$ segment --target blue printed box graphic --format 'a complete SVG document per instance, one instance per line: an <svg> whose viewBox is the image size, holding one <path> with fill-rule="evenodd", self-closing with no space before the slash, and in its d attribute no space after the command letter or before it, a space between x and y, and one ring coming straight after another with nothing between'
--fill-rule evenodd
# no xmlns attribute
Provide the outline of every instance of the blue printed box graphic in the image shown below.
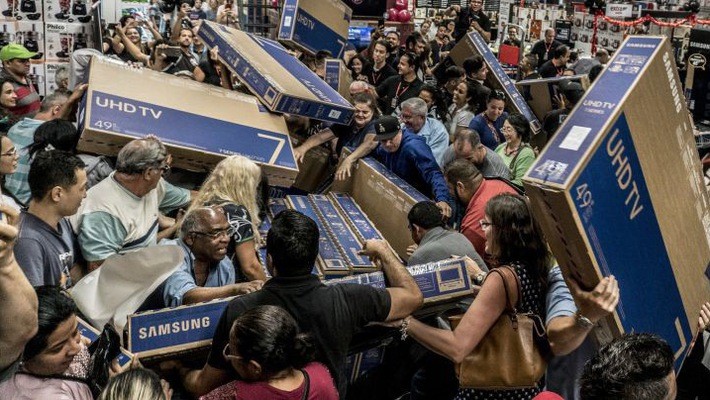
<svg viewBox="0 0 710 400"><path fill-rule="evenodd" d="M281 40L291 40L308 51L314 54L321 50L328 50L335 58L341 58L347 38L332 29L302 8L298 6L298 0L286 0L283 10L280 29L278 38ZM347 19L347 14L345 14L343 19Z"/></svg>
<svg viewBox="0 0 710 400"><path fill-rule="evenodd" d="M139 314L129 315L129 350L134 353L144 353L153 354L157 352L167 352L171 349L191 348L209 344L212 339L220 317L230 299L222 300L196 305Z"/></svg>
<svg viewBox="0 0 710 400"><path fill-rule="evenodd" d="M154 134L167 144L179 146L214 154L223 155L240 154L254 161L292 169L296 168L295 160L288 142L288 135L278 132L270 132L265 130L147 103L94 90L90 95L91 111L88 125L93 129L116 133L142 139L146 134Z"/></svg>

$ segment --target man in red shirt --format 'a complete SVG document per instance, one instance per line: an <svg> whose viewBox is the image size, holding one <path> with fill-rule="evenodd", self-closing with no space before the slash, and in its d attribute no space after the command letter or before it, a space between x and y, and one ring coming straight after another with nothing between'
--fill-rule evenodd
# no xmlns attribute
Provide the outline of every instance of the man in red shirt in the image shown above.
<svg viewBox="0 0 710 400"><path fill-rule="evenodd" d="M504 181L493 179L485 179L479 170L469 160L459 159L452 162L445 171L445 178L450 191L458 202L467 206L459 230L469 239L478 253L484 256L486 239L480 221L484 219L486 205L489 200L499 194L506 193L518 194L516 190Z"/></svg>
<svg viewBox="0 0 710 400"><path fill-rule="evenodd" d="M3 68L0 74L0 78L8 79L12 82L17 98L16 106L9 109L11 115L10 119L12 123L16 122L25 117L31 118L39 111L41 103L40 97L28 76L30 69L30 59L36 56L38 53L31 52L21 45L12 43L7 45L0 50L0 59Z"/></svg>

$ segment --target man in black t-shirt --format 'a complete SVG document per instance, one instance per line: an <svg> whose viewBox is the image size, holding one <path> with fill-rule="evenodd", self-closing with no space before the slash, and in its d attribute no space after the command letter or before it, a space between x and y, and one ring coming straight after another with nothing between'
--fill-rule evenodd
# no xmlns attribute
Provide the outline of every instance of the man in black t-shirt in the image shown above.
<svg viewBox="0 0 710 400"><path fill-rule="evenodd" d="M534 44L530 52L532 54L537 55L538 59L538 65L541 65L546 62L550 60L553 56L552 51L563 44L555 40L555 32L554 28L546 28L544 35L544 39L540 40Z"/></svg>
<svg viewBox="0 0 710 400"><path fill-rule="evenodd" d="M383 115L399 114L400 110L399 107L402 102L410 98L418 96L420 90L423 83L417 76L418 63L417 58L413 53L405 53L400 58L398 69L399 75L390 77L377 87L377 93L379 97L379 107Z"/></svg>
<svg viewBox="0 0 710 400"><path fill-rule="evenodd" d="M552 59L542 64L538 71L541 78L550 78L562 76L566 67L566 65L570 55L570 51L568 47L564 45L560 45L552 53Z"/></svg>
<svg viewBox="0 0 710 400"><path fill-rule="evenodd" d="M319 232L316 223L308 217L294 210L285 210L275 217L267 238L267 268L273 276L260 291L236 298L229 303L217 326L207 363L201 370L189 371L185 367L179 370L187 390L197 397L229 381L234 373L229 362L223 358L223 351L229 340L229 333L235 319L246 311L260 305L275 305L286 309L298 323L301 331L313 334L316 350L316 359L326 365L332 373L341 398L345 398L347 381L344 371L347 351L354 334L370 322L394 321L408 316L422 304L423 297L413 278L392 252L384 241L367 241L362 252L382 263L382 269L391 287L379 289L364 285L324 285L311 271L318 255Z"/></svg>
<svg viewBox="0 0 710 400"><path fill-rule="evenodd" d="M373 63L373 67L370 73L367 77L368 83L375 87L379 86L383 82L389 77L397 75L397 71L391 66L387 62L390 56L390 45L384 40L378 40L373 47L372 59Z"/></svg>

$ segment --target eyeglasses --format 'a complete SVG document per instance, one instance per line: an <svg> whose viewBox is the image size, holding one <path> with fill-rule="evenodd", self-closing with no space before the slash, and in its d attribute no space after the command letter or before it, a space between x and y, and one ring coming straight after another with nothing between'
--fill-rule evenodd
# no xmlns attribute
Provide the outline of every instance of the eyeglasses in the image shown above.
<svg viewBox="0 0 710 400"><path fill-rule="evenodd" d="M11 148L11 149L4 153L0 154L0 156L14 156L17 154L17 150L15 147Z"/></svg>
<svg viewBox="0 0 710 400"><path fill-rule="evenodd" d="M229 343L227 343L223 350L223 356L228 362L230 359L241 360L242 360L242 357L229 354Z"/></svg>
<svg viewBox="0 0 710 400"><path fill-rule="evenodd" d="M491 226L495 226L490 222L485 220L486 219L481 219L479 222L480 225L482 229L486 229Z"/></svg>
<svg viewBox="0 0 710 400"><path fill-rule="evenodd" d="M211 240L215 240L223 236L228 237L229 237L231 232L230 229L225 229L221 230L209 233L206 232L192 231L190 233L200 236L204 236L211 239Z"/></svg>

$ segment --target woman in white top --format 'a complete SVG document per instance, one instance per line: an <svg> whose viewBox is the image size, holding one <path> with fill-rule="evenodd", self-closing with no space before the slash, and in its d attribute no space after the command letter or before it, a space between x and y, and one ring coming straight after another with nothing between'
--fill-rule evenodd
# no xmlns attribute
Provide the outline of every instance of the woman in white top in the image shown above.
<svg viewBox="0 0 710 400"><path fill-rule="evenodd" d="M19 158L19 154L11 139L4 134L0 139L0 181L2 182L2 186L4 189L4 176L13 174L17 169ZM7 195L8 191L3 190L2 198L1 201L5 204L9 205L19 211L20 207L19 203L12 197Z"/></svg>
<svg viewBox="0 0 710 400"><path fill-rule="evenodd" d="M453 136L459 128L468 128L471 121L475 116L474 112L476 107L475 87L465 80L458 84L453 94L453 100L449 110L450 120L445 124L449 132L450 140L453 141Z"/></svg>

